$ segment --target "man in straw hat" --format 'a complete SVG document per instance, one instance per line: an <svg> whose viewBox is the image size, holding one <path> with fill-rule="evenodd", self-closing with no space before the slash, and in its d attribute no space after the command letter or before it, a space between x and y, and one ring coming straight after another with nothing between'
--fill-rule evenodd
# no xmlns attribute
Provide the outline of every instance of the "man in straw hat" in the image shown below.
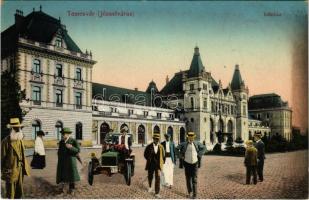
<svg viewBox="0 0 309 200"><path fill-rule="evenodd" d="M196 136L194 132L188 132L187 135L187 141L182 143L178 146L178 148L180 152L180 159L182 159L185 170L186 182L188 194L188 197L192 198L196 198L197 194L197 177L198 169L200 166L201 159L204 154L206 150L206 147L199 142L198 141L194 141Z"/></svg>
<svg viewBox="0 0 309 200"><path fill-rule="evenodd" d="M24 149L25 150L22 139L23 139L23 134L21 130L23 126L20 122L19 118L10 118L10 122L7 126L10 130L10 135L3 139L1 143L1 170L2 174L1 178L6 182L6 198L23 198L23 176L25 175L30 176L30 168L25 157Z"/></svg>
<svg viewBox="0 0 309 200"><path fill-rule="evenodd" d="M254 135L255 145L254 145L258 152L257 159L257 170L259 181L263 182L264 179L263 176L264 160L266 159L265 156L265 147L264 142L260 139L262 138L262 134L260 133L255 133Z"/></svg>
<svg viewBox="0 0 309 200"><path fill-rule="evenodd" d="M68 183L69 186L69 192L70 194L74 194L75 184L75 182L80 181L80 177L78 171L76 163L76 159L80 151L79 143L74 139L70 137L72 132L70 129L65 127L61 132L62 134L62 138L60 142L59 141L58 157L57 172L56 183L58 183L56 184L63 183L63 192L67 192L65 188Z"/></svg>
<svg viewBox="0 0 309 200"><path fill-rule="evenodd" d="M253 146L253 142L252 140L248 140L247 142L246 140L246 147L245 158L244 163L246 167L246 184L250 184L251 176L253 176L253 183L256 184L257 184L257 174L256 170L257 164L257 149Z"/></svg>
<svg viewBox="0 0 309 200"><path fill-rule="evenodd" d="M156 198L160 198L159 191L160 193L160 172L163 168L164 158L164 151L163 146L159 143L160 139L160 133L156 132L153 135L153 143L149 144L145 149L144 154L144 156L147 161L145 170L149 171L148 172L148 179L149 187L148 192L152 192L152 190L151 185L152 187L153 174L155 174L155 196Z"/></svg>

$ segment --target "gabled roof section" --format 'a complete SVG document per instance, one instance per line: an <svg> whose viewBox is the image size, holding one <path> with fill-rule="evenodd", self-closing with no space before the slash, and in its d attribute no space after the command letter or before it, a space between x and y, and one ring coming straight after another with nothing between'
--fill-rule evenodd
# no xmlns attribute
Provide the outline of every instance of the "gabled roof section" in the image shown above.
<svg viewBox="0 0 309 200"><path fill-rule="evenodd" d="M97 83L92 83L92 92L93 98L97 98L98 100L102 100L119 102L131 104L145 105L150 106L151 104L151 95L148 93L141 91L134 90L130 89L113 86ZM146 101L141 104L142 103L140 102L144 100Z"/></svg>
<svg viewBox="0 0 309 200"><path fill-rule="evenodd" d="M15 45L17 42L18 36L31 40L47 44L50 44L52 40L58 31L61 30L61 35L63 39L67 46L67 49L71 51L82 53L81 49L77 45L69 35L64 25L61 24L61 21L50 16L40 10L41 11L34 11L26 16L23 16L20 11L15 14L15 24L10 27L6 30L2 32L2 38L10 37L9 43L4 45ZM1 40L4 41L6 40Z"/></svg>
<svg viewBox="0 0 309 200"><path fill-rule="evenodd" d="M270 93L268 94L264 94L251 96L249 99L248 104L248 108L249 110L260 109L275 108L284 107L288 105L288 103L283 101L282 100L280 96L274 93Z"/></svg>
<svg viewBox="0 0 309 200"><path fill-rule="evenodd" d="M164 86L160 92L160 93L164 95L175 94L183 94L183 90L182 77L182 73L180 72L181 73L176 73L172 79ZM183 73L185 73L184 71Z"/></svg>
<svg viewBox="0 0 309 200"><path fill-rule="evenodd" d="M155 82L152 80L149 84L147 90L146 88L146 93L151 93L153 90L153 93L158 93L158 89Z"/></svg>
<svg viewBox="0 0 309 200"><path fill-rule="evenodd" d="M236 64L235 69L232 80L231 85L232 90L240 90L241 88L241 84L242 86L243 82L240 72L239 67L239 65L237 65Z"/></svg>
<svg viewBox="0 0 309 200"><path fill-rule="evenodd" d="M205 71L205 69L203 65L200 57L199 48L196 46L194 50L194 54L191 62L190 68L188 72L188 76L189 78L192 77L196 77L203 71Z"/></svg>

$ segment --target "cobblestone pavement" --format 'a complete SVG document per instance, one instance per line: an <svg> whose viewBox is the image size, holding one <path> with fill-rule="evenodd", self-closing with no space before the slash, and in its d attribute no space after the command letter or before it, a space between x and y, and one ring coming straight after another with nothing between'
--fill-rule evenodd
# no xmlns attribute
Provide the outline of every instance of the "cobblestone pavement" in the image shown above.
<svg viewBox="0 0 309 200"><path fill-rule="evenodd" d="M199 170L198 175L198 194L197 198L270 198L299 198L308 199L308 151L297 151L295 152L268 154L266 156L264 174L265 181L256 185L245 185L245 170L242 157L208 156L204 156L202 162L202 166ZM47 150L47 167L43 170L31 170L31 177L25 177L24 185L25 195L26 198L123 198L154 198L153 194L147 193L147 174L144 169L145 165L145 161L143 157L143 152L144 148L135 148L136 162L135 174L132 178L132 182L131 186L127 186L123 176L119 174L109 177L102 175L95 175L93 187L87 184L87 163L89 160L89 154L94 151L98 154L100 149L83 149L81 155L84 162L83 166L78 164L80 170L81 180L77 185L75 195L61 194L60 186L55 184L55 179L57 160L57 155L56 150ZM162 187L160 193L162 198L174 198L181 199L186 198L186 189L184 171L176 166L174 174L174 185L172 189ZM1 185L3 192L4 186L3 181ZM32 157L29 157L29 164Z"/></svg>

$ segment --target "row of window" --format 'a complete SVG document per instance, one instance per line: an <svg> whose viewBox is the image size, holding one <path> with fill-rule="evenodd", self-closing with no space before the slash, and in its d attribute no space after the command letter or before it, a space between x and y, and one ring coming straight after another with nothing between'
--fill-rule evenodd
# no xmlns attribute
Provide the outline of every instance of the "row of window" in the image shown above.
<svg viewBox="0 0 309 200"><path fill-rule="evenodd" d="M40 121L38 120L34 120L32 123L32 139L35 139L37 131L42 130L42 125ZM81 140L83 139L83 124L80 122L79 122L75 124L75 129L76 139ZM55 133L57 137L58 140L62 139L61 138L61 131L63 128L64 127L62 122L61 121L57 121L55 125Z"/></svg>
<svg viewBox="0 0 309 200"><path fill-rule="evenodd" d="M41 66L41 60L37 59L34 59L33 62L33 66L32 71L35 73L42 73ZM64 76L63 73L63 68L62 64L56 64L55 69L55 76L59 77L63 77ZM80 80L82 80L82 69L80 68L76 68L75 71L75 79Z"/></svg>
<svg viewBox="0 0 309 200"><path fill-rule="evenodd" d="M111 113L117 113L118 111L118 109L114 107L109 108L111 109ZM128 109L128 115L130 116L134 114L134 110L132 109ZM143 111L143 116L146 117L150 114L149 113L148 111ZM157 119L161 119L162 117L162 113L159 113L158 111L157 115ZM169 114L169 119L174 120L174 114ZM94 106L94 110L97 110L96 106L95 108Z"/></svg>
<svg viewBox="0 0 309 200"><path fill-rule="evenodd" d="M191 91L195 89L194 84L190 84L190 86L189 86ZM205 82L203 85L203 90L207 90L207 84Z"/></svg>
<svg viewBox="0 0 309 200"><path fill-rule="evenodd" d="M39 86L33 86L32 89L32 101L36 102L39 105L42 100L42 88ZM62 106L63 102L63 89L55 89L55 102L57 106ZM74 92L75 100L75 105L78 107L76 108L81 108L82 104L82 92Z"/></svg>

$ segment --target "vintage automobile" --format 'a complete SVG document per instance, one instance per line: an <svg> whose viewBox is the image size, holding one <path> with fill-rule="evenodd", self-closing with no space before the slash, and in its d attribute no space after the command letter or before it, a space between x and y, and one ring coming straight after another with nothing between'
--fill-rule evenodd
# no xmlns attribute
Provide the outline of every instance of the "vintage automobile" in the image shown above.
<svg viewBox="0 0 309 200"><path fill-rule="evenodd" d="M132 151L125 149L123 145L118 145L118 139L121 134L119 133L109 133L105 138L105 142L102 146L102 152L100 157L96 157L95 153L91 153L91 160L88 166L88 182L91 186L93 183L93 176L100 174L106 174L107 176L111 176L114 174L119 173L123 174L127 185L131 185L131 177L134 176L134 171L135 155L130 152ZM132 138L132 134L127 135ZM101 159L101 164L99 163Z"/></svg>

